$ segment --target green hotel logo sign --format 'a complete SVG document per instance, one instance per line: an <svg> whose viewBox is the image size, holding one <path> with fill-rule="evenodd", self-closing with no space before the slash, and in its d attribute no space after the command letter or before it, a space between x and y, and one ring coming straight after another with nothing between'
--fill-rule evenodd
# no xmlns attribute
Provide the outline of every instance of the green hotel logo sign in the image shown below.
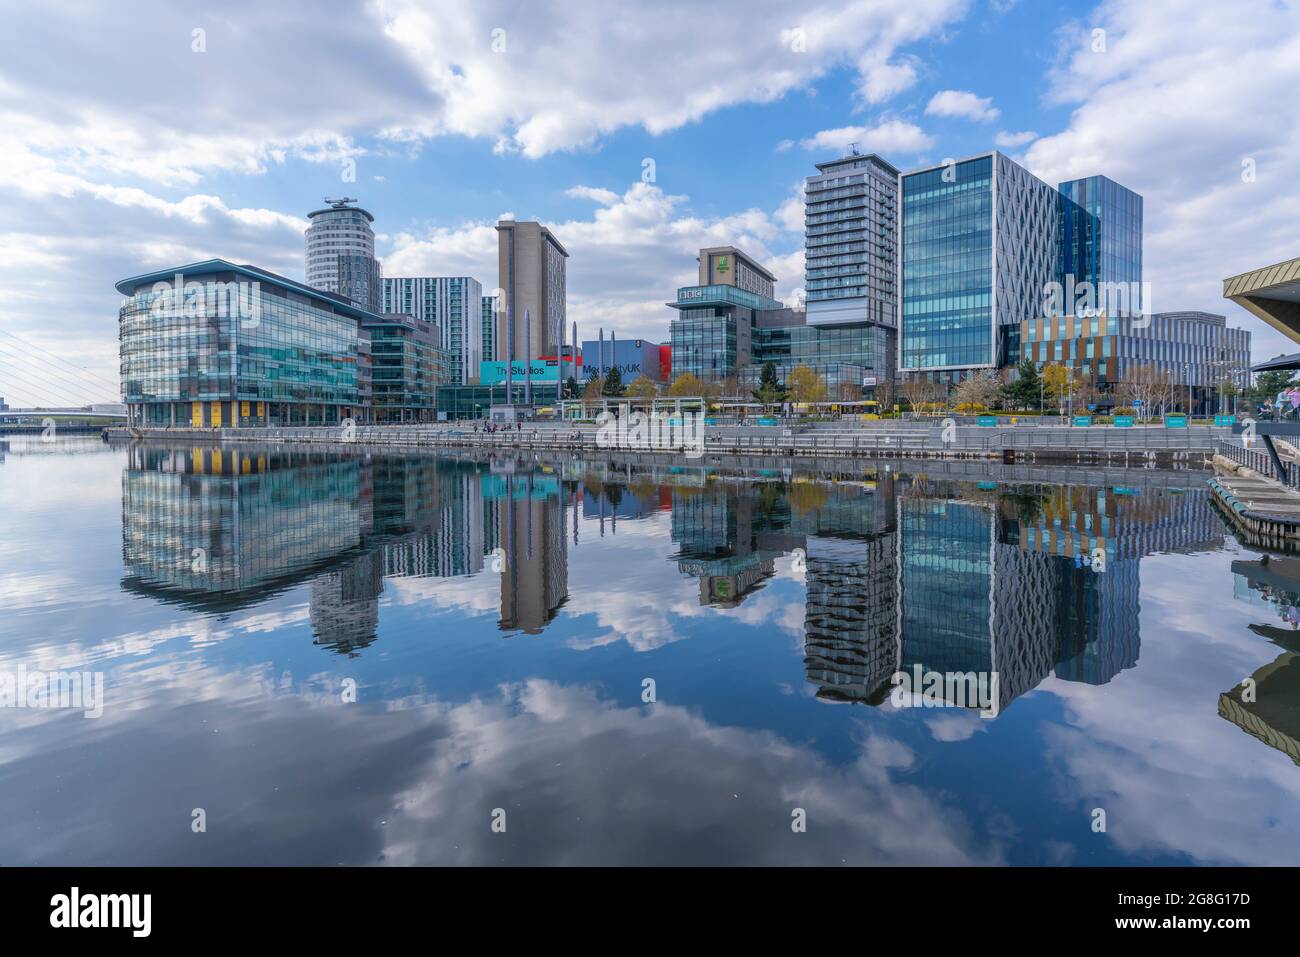
<svg viewBox="0 0 1300 957"><path fill-rule="evenodd" d="M719 274L723 274L729 272L729 257L724 255L722 256L718 256L716 260L716 270Z"/></svg>

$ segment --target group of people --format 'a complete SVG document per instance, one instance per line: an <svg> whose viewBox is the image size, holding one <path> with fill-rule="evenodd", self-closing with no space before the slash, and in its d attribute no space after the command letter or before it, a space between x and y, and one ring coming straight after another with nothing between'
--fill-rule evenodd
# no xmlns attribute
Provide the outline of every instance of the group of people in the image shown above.
<svg viewBox="0 0 1300 957"><path fill-rule="evenodd" d="M501 425L488 421L480 422L476 421L472 430L476 433L481 431L485 433L490 434L500 431L508 431L512 428L508 423ZM517 421L514 426L516 431L522 431L523 425L522 421ZM480 423L482 427L480 430Z"/></svg>

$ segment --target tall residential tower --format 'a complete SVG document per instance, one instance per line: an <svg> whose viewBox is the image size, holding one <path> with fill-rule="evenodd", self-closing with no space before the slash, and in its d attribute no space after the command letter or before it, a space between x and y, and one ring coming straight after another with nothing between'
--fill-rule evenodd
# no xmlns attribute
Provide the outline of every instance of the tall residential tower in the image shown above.
<svg viewBox="0 0 1300 957"><path fill-rule="evenodd" d="M836 160L817 164L818 173L808 178L805 185L805 286L808 326L834 329L818 337L818 353L823 361L854 365L862 370L860 386L869 390L893 377L898 319L898 248L899 170L879 156L854 153Z"/></svg>
<svg viewBox="0 0 1300 957"><path fill-rule="evenodd" d="M486 358L482 337L482 286L476 279L460 277L383 278L383 312L408 315L436 325L440 332L442 348L452 354L455 364L453 375L455 384L467 385L478 382L481 362Z"/></svg>
<svg viewBox="0 0 1300 957"><path fill-rule="evenodd" d="M359 307L378 313L382 309L381 268L374 254L373 215L364 209L354 206L355 199L345 197L338 200L325 200L328 206L308 213L310 224L305 233L306 283L313 288L345 296Z"/></svg>

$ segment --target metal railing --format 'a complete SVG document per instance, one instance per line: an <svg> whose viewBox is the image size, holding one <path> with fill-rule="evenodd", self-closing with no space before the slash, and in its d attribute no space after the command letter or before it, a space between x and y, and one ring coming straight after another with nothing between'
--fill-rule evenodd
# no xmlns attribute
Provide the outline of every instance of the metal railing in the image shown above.
<svg viewBox="0 0 1300 957"><path fill-rule="evenodd" d="M1228 429L1205 426L1177 429L1158 427L1112 428L1010 427L997 429L963 425L952 430L911 423L882 428L860 424L850 427L710 426L704 429L704 448L711 452L759 452L844 455L867 454L882 456L935 452L954 454L993 455L1007 449L1033 451L1160 452L1209 452L1226 443L1216 437L1229 435ZM398 446L402 447L549 448L583 450L631 449L654 450L654 446L634 442L610 443L595 425L558 422L527 423L522 430L503 427L492 433L452 423L358 425L345 429L339 426L277 427L269 429L148 429L154 435L209 436L219 441L252 440ZM680 440L667 450L682 448Z"/></svg>
<svg viewBox="0 0 1300 957"><path fill-rule="evenodd" d="M1263 448L1246 448L1238 438L1231 440L1221 440L1217 442L1215 452L1239 465L1246 467L1289 488L1300 488L1300 464L1282 461L1282 474L1279 475L1270 455Z"/></svg>

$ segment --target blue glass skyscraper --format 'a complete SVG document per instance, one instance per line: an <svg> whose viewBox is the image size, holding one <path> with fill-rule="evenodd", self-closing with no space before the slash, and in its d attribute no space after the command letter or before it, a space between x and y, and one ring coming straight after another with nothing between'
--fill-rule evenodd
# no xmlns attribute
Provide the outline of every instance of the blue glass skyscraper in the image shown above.
<svg viewBox="0 0 1300 957"><path fill-rule="evenodd" d="M1092 283L1095 288L1108 284L1122 284L1131 289L1139 289L1142 279L1143 197L1100 174L1064 182L1058 186L1062 197L1058 257L1058 281L1067 286L1072 273L1075 285L1085 282ZM1138 312L1138 303L1129 302L1127 311ZM1151 303L1140 303L1149 309Z"/></svg>
<svg viewBox="0 0 1300 957"><path fill-rule="evenodd" d="M1114 287L1121 287L1121 307L1110 312L1138 312L1142 267L1142 197L1101 175L1070 181L1055 189L997 151L906 173L902 176L900 373L924 373L953 384L977 369L994 369L1019 361L1021 322L1043 316L1053 283L1060 283L1061 314L1075 313L1075 287L1092 283L1094 306L1101 311L1115 301Z"/></svg>
<svg viewBox="0 0 1300 957"><path fill-rule="evenodd" d="M901 230L902 319L899 372L933 372L945 381L957 381L966 370L997 367L1014 360L1014 334L1022 318L1040 313L1044 287L1057 276L1058 192L997 151L904 174L903 180Z"/></svg>

